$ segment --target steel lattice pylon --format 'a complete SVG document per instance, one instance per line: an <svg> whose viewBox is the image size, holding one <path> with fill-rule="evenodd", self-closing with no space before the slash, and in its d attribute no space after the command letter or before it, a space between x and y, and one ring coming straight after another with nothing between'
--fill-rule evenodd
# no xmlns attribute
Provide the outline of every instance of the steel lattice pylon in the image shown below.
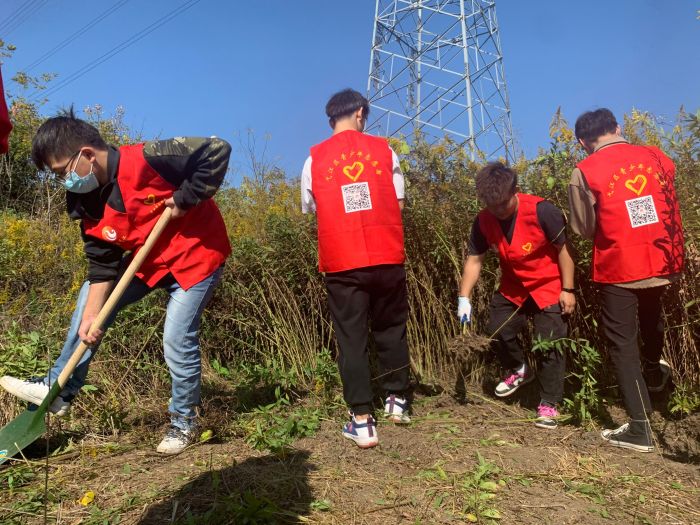
<svg viewBox="0 0 700 525"><path fill-rule="evenodd" d="M512 126L494 1L482 0L377 0L368 82L368 96L372 109L367 130L383 136L409 135L417 129L430 141L449 135L452 139L468 148L473 161L478 150L487 158L502 157L513 160Z"/></svg>

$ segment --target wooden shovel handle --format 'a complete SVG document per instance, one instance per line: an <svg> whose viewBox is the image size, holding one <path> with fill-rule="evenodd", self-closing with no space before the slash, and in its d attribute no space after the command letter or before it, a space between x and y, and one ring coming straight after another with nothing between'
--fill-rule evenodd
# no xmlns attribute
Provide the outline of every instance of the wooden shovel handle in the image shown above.
<svg viewBox="0 0 700 525"><path fill-rule="evenodd" d="M166 207L164 211L153 228L145 242L133 259L123 274L95 319L90 328L89 333L101 328L106 319L110 316L124 292L163 231L170 221L172 212L171 208ZM81 342L74 352L59 376L57 381L61 387L65 386L69 378L77 366L88 347L84 342Z"/></svg>

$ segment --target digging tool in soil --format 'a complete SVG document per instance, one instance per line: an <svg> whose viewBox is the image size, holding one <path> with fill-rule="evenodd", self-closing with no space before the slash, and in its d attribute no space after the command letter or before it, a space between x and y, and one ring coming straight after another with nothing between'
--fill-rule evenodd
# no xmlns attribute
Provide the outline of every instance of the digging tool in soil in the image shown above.
<svg viewBox="0 0 700 525"><path fill-rule="evenodd" d="M85 343L81 343L75 350L65 367L41 404L35 408L28 409L0 430L0 464L19 452L46 432L46 422L45 418L48 408L57 397L75 369L88 347ZM166 207L161 216L142 247L134 257L102 308L90 329L90 333L100 329L113 310L134 276L149 253L171 218L171 209Z"/></svg>

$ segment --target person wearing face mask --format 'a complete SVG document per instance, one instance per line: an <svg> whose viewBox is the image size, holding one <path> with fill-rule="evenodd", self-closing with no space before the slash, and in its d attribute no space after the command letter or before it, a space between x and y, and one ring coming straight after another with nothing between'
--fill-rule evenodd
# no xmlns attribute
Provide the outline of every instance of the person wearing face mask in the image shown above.
<svg viewBox="0 0 700 525"><path fill-rule="evenodd" d="M224 180L231 151L230 144L218 138L181 138L153 141L116 148L106 144L95 127L75 117L72 108L64 114L49 119L40 126L32 142L32 159L39 169L53 172L66 190L67 211L71 218L79 221L88 265L87 280L81 288L62 352L46 377L38 380L23 380L7 376L0 379L0 385L15 396L35 404L41 403L81 340L90 346L62 391L50 407L51 412L61 417L69 413L71 402L85 383L89 364L98 348L103 330L88 335L90 326L108 297L121 269L128 263L125 252L134 253L144 242L165 207L172 208L172 219L124 293L113 314L103 325L105 331L120 309L139 300L156 288L163 288L169 295L163 335L164 354L172 380L169 429L156 449L162 454L180 453L196 436L198 406L200 402L201 366L198 334L202 312L221 277L224 263L231 250L223 219L212 198Z"/></svg>
<svg viewBox="0 0 700 525"><path fill-rule="evenodd" d="M331 137L312 147L302 171L301 182L302 212L317 215L319 270L323 272L328 294L328 303L339 348L338 364L343 386L344 398L350 409L351 419L343 428L342 434L363 449L378 445L376 422L372 415L373 398L367 342L370 329L376 346L380 381L385 392L384 415L389 421L399 424L409 424L407 392L409 385L409 358L406 334L408 311L402 217L404 181L398 158L385 139L363 133L369 111L368 100L355 90L347 89L333 95L325 107L333 133Z"/></svg>
<svg viewBox="0 0 700 525"><path fill-rule="evenodd" d="M566 222L562 213L556 206L537 196L518 192L516 172L499 162L488 164L478 172L476 179L476 193L485 206L473 222L458 298L458 319L463 323L470 323L472 315L471 295L480 275L483 262L489 247L498 253L501 272L500 286L491 301L487 331L489 335L495 334L494 345L505 374L494 390L497 397L512 396L520 387L535 379L535 373L528 366L522 349L517 341L518 334L526 325L528 317L534 318L535 337L549 341L567 337L567 325L563 316L573 313L576 302L574 292L574 263L568 248L565 235ZM540 401L537 409L536 428L556 429L559 414L557 406L562 401L565 369L565 355L553 347L537 357L539 364Z"/></svg>

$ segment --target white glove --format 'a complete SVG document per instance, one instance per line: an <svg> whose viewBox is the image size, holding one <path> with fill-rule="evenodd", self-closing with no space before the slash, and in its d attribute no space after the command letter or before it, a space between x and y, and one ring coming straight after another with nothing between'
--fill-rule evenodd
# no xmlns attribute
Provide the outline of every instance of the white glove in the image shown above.
<svg viewBox="0 0 700 525"><path fill-rule="evenodd" d="M458 311L457 311L459 322L470 324L471 322L471 318L472 306L470 301L468 297L458 296Z"/></svg>

